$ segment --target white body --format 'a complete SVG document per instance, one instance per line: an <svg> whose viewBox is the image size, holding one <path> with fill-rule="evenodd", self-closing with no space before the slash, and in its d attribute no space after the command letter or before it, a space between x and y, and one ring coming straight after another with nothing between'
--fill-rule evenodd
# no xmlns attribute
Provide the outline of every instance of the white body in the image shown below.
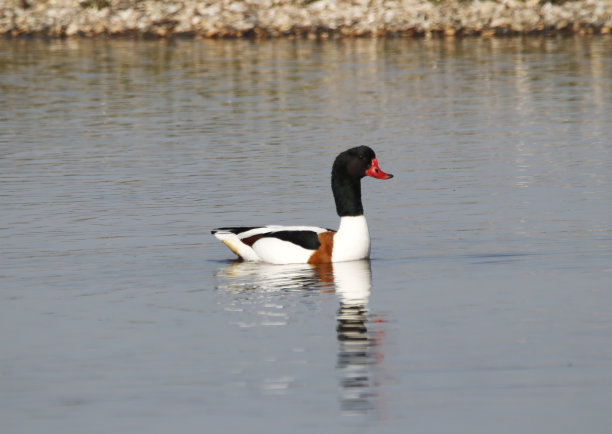
<svg viewBox="0 0 612 434"><path fill-rule="evenodd" d="M341 217L338 230L334 237L334 244L332 252L332 262L337 262L350 261L369 258L370 252L370 237L367 222L364 215L359 216L349 216Z"/></svg>
<svg viewBox="0 0 612 434"><path fill-rule="evenodd" d="M256 241L251 248L240 240L256 235L283 230L307 230L319 233L328 231L324 228L308 226L275 226L260 227L243 232L238 235L230 232L218 231L214 235L225 244L235 253L247 261L260 261L275 264L283 264L306 263L314 252L314 250L309 250L290 242L271 237L262 238ZM332 262L350 261L368 258L370 254L370 238L366 218L362 216L341 217L339 229L335 234L332 255Z"/></svg>
<svg viewBox="0 0 612 434"><path fill-rule="evenodd" d="M310 226L289 226L269 225L243 232L237 235L230 232L218 231L214 235L231 249L235 253L243 259L247 261L260 261L275 264L285 264L306 263L313 252L293 243L275 238L263 238L254 243L252 247L245 244L240 240L242 239L261 234L278 231L312 231L318 233L325 232L328 230L323 228Z"/></svg>
<svg viewBox="0 0 612 434"><path fill-rule="evenodd" d="M253 245L253 249L257 255L260 261L275 264L283 264L306 263L314 251L303 248L293 243L275 238L262 238Z"/></svg>

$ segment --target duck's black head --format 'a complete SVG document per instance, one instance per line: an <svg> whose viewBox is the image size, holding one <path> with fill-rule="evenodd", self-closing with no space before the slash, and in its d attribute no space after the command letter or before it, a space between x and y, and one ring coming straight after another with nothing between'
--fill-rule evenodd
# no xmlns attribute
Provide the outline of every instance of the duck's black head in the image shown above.
<svg viewBox="0 0 612 434"><path fill-rule="evenodd" d="M375 153L372 149L366 146L359 146L340 153L335 159L332 170L332 188L337 210L339 216L354 216L363 215L363 208L361 200L361 186L360 182L363 177L370 176L379 179L391 179L393 175L385 173L379 168Z"/></svg>

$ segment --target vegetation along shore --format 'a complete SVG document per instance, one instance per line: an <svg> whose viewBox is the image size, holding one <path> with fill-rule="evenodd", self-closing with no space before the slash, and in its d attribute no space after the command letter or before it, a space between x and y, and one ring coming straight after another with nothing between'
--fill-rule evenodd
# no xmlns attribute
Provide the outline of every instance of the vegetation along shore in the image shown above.
<svg viewBox="0 0 612 434"><path fill-rule="evenodd" d="M267 38L278 37L331 38L366 36L497 36L531 34L609 34L612 28L612 0L329 0L0 0L0 34L9 37L29 36L58 37L128 36L137 37L170 37L174 36L214 38L233 37Z"/></svg>

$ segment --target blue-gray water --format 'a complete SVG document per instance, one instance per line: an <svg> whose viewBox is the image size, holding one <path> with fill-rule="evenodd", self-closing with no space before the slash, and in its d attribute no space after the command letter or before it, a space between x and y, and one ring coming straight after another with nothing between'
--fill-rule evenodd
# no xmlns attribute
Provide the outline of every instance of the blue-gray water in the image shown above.
<svg viewBox="0 0 612 434"><path fill-rule="evenodd" d="M0 40L0 429L6 433L211 432L309 432L608 433L612 422L612 43L611 37L566 39L450 40L349 40L340 42L156 41L93 40L72 41ZM363 180L364 204L372 236L372 261L331 267L285 267L231 262L232 253L210 235L211 227L241 224L307 224L334 227L338 224L329 187L330 166L337 152L362 143L375 148L382 169L396 175L391 181Z"/></svg>

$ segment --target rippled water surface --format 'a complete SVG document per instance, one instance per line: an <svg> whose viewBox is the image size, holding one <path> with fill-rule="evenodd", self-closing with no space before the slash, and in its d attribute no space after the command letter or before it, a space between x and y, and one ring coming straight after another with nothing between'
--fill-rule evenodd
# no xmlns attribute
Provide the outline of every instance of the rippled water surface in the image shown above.
<svg viewBox="0 0 612 434"><path fill-rule="evenodd" d="M448 40L352 40L340 42L158 41L93 40L74 41L0 40L0 416L3 433L120 432L315 432L608 433L612 422L612 43L611 37L568 39ZM334 155L361 143L375 148L382 169L396 175L391 181L363 180L364 204L373 242L371 261L321 266L278 266L233 262L232 253L210 235L211 227L265 223L338 225L328 181Z"/></svg>

